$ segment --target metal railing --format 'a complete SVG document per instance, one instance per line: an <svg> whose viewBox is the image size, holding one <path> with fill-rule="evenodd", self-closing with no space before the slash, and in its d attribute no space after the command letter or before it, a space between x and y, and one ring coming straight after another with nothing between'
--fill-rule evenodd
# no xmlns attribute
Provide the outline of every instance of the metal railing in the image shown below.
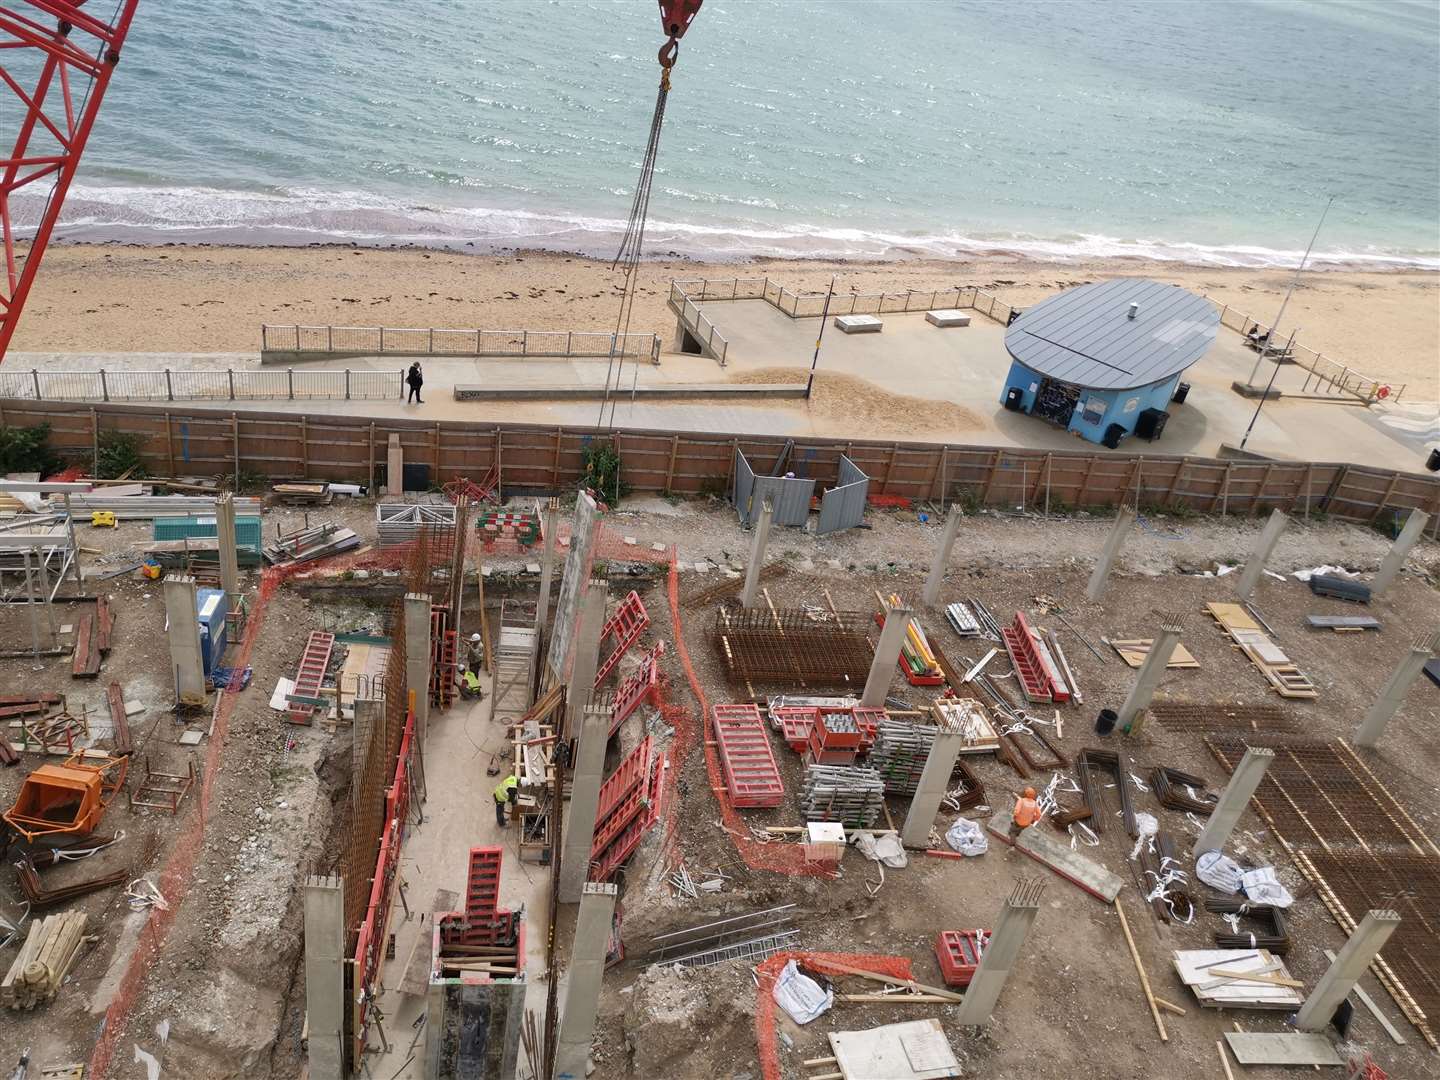
<svg viewBox="0 0 1440 1080"><path fill-rule="evenodd" d="M725 367L728 348L728 340L718 333L712 321L708 318L694 301L681 295L682 304L678 310L681 317L687 324L692 336L709 348L721 367ZM672 295L675 286L672 282Z"/></svg>
<svg viewBox="0 0 1440 1080"><path fill-rule="evenodd" d="M614 355L651 358L652 363L659 364L660 342L657 334L617 334L603 332L546 331L278 325L263 324L261 354L319 354L481 357L607 357Z"/></svg>
<svg viewBox="0 0 1440 1080"><path fill-rule="evenodd" d="M1301 393L1313 391L1318 394L1348 393L1370 403L1381 401L1397 402L1400 398L1407 384L1394 384L1365 375L1312 349L1293 341L1288 343L1288 358L1308 371ZM1245 336L1271 334L1272 358L1285 351L1287 341L1284 335L1274 332L1273 328L1236 309L1208 297L1220 310L1221 324Z"/></svg>
<svg viewBox="0 0 1440 1080"><path fill-rule="evenodd" d="M715 301L761 299L791 318L816 318L825 313L827 296L826 292L795 292L766 277L751 278L672 280L669 298L671 308L698 327L702 318L709 334L723 341L697 304ZM942 290L863 294L837 293L829 298L830 315L907 313L941 309L973 309L1003 325L1008 325L1015 310L991 294L972 287ZM718 355L723 356L723 349L716 349Z"/></svg>
<svg viewBox="0 0 1440 1080"><path fill-rule="evenodd" d="M281 367L263 371L227 369L177 370L0 371L0 398L71 401L312 400L370 400L403 399L405 392L404 371L348 370L298 370Z"/></svg>

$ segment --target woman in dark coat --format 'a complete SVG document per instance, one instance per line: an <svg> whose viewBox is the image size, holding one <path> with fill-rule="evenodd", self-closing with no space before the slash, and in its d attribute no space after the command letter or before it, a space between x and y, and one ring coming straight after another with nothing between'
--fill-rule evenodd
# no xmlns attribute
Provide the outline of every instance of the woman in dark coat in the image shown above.
<svg viewBox="0 0 1440 1080"><path fill-rule="evenodd" d="M409 394L407 398L407 403L412 401L423 404L420 393L424 382L420 364L417 360L411 366L405 378L409 388Z"/></svg>

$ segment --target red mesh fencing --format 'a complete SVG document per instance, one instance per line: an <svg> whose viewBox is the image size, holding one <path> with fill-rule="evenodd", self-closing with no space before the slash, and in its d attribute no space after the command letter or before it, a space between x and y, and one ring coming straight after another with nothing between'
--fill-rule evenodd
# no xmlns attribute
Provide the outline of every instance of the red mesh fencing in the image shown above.
<svg viewBox="0 0 1440 1080"><path fill-rule="evenodd" d="M218 695L197 799L198 809L188 814L160 872L157 887L169 906L151 908L134 950L104 1016L101 1032L91 1056L87 1076L106 1077L118 1043L136 999L154 965L191 886L202 849L215 781L222 766L229 721L235 708L239 680L234 680L229 687ZM253 646L262 630L267 603L288 574L274 568L263 571L256 603L251 608L244 637L233 665L238 671L248 665Z"/></svg>
<svg viewBox="0 0 1440 1080"><path fill-rule="evenodd" d="M816 971L825 973L828 965L841 965L908 980L914 978L909 958L891 956L795 951L783 951L765 959L757 968L757 991L755 1018L758 1057L764 1080L782 1080L783 1074L776 1041L776 1006L773 990L780 972L790 960ZM845 974L836 967L829 966L828 974Z"/></svg>
<svg viewBox="0 0 1440 1080"><path fill-rule="evenodd" d="M706 768L710 787L720 805L724 828L731 836L741 857L750 868L798 876L833 876L832 872L819 865L806 863L802 845L763 842L756 839L730 799L725 785L717 752L711 740L705 739ZM668 595L676 652L700 711L700 722L688 724L690 739L697 739L710 712L710 706L689 659L680 612L677 567L672 553L668 582Z"/></svg>

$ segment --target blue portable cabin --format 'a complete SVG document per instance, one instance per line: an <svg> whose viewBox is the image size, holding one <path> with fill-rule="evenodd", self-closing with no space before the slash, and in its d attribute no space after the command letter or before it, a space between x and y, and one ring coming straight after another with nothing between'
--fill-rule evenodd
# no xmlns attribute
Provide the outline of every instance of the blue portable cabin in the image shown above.
<svg viewBox="0 0 1440 1080"><path fill-rule="evenodd" d="M1069 289L1023 312L1007 329L1005 341L1012 360L1000 401L1006 408L1046 418L1087 439L1114 448L1127 434L1154 439L1162 434L1171 401L1184 401L1179 389L1182 373L1204 355L1214 340L1220 321L1218 310L1207 299L1181 288L1144 279L1115 279Z"/></svg>
<svg viewBox="0 0 1440 1080"><path fill-rule="evenodd" d="M228 598L223 590L201 588L197 590L196 597L200 630L202 661L205 675L209 677L223 656L226 648L226 638L228 607Z"/></svg>

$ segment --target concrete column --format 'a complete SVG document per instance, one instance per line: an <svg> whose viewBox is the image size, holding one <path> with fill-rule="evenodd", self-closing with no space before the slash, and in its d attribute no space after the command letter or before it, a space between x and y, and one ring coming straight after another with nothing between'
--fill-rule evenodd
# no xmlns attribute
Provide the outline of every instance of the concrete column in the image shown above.
<svg viewBox="0 0 1440 1080"><path fill-rule="evenodd" d="M556 1045L554 1080L585 1080L589 1058L617 892L613 884L586 883L581 898Z"/></svg>
<svg viewBox="0 0 1440 1080"><path fill-rule="evenodd" d="M542 520L543 550L540 589L537 602L536 627L537 647L542 638L548 621L554 557L557 544L556 527L558 515L558 500L552 497L548 499L541 513Z"/></svg>
<svg viewBox="0 0 1440 1080"><path fill-rule="evenodd" d="M1088 582L1086 593L1090 601L1097 601L1103 592L1109 575L1136 518L1136 511L1127 506L1122 505L1119 509L1110 534L1106 541Z"/></svg>
<svg viewBox="0 0 1440 1080"><path fill-rule="evenodd" d="M603 580L593 579L581 586L581 593L574 610L574 624L571 630L571 639L574 644L574 661L571 671L571 680L567 688L565 738L580 731L580 721L591 699L598 663L598 649L606 615L607 587Z"/></svg>
<svg viewBox="0 0 1440 1080"><path fill-rule="evenodd" d="M912 613L908 607L901 606L897 608L887 608L885 621L862 696L861 704L867 707L881 707L894 677L896 667Z"/></svg>
<svg viewBox="0 0 1440 1080"><path fill-rule="evenodd" d="M1144 712L1157 688L1163 679L1169 662L1181 635L1182 628L1178 618L1169 615L1161 625L1159 634L1154 640L1128 694L1118 713L1117 725L1122 731L1132 735L1138 734L1143 726Z"/></svg>
<svg viewBox="0 0 1440 1080"><path fill-rule="evenodd" d="M345 961L344 951L343 880L340 876L309 876L304 889L304 947L309 1074L315 1077L340 1077L344 1075L343 1012L346 1005L343 970Z"/></svg>
<svg viewBox="0 0 1440 1080"><path fill-rule="evenodd" d="M1402 920L1394 910L1370 910L1330 966L1297 1014L1294 1023L1297 1030L1317 1032L1326 1029L1335 1011L1350 992Z"/></svg>
<svg viewBox="0 0 1440 1080"><path fill-rule="evenodd" d="M742 608L748 609L754 606L773 517L773 502L767 498L763 503L761 511L755 526L749 558L741 598Z"/></svg>
<svg viewBox="0 0 1440 1080"><path fill-rule="evenodd" d="M954 765L963 742L963 733L957 726L949 725L937 729L915 794L901 832L902 844L912 848L927 848L936 813L947 790Z"/></svg>
<svg viewBox="0 0 1440 1080"><path fill-rule="evenodd" d="M1414 642L1383 688L1379 697L1368 711L1358 730L1354 741L1357 746L1374 747L1382 735L1387 724L1404 700L1411 684L1421 672L1428 661L1440 648L1440 630L1431 634L1422 636Z"/></svg>
<svg viewBox="0 0 1440 1080"><path fill-rule="evenodd" d="M236 543L236 519L232 493L225 493L216 498L216 515L219 569L221 584L232 606L239 598L238 558Z"/></svg>
<svg viewBox="0 0 1440 1080"><path fill-rule="evenodd" d="M406 670L407 690L414 692L417 735L423 743L427 727L430 702L431 656L431 604L429 595L419 593L407 593L404 598L404 610L406 645Z"/></svg>
<svg viewBox="0 0 1440 1080"><path fill-rule="evenodd" d="M938 601L946 569L953 547L963 513L958 506L951 506L936 552L931 565L922 596L923 603L928 607L934 606Z"/></svg>
<svg viewBox="0 0 1440 1080"><path fill-rule="evenodd" d="M188 576L167 576L164 582L164 594L167 618L167 635L170 651L171 672L178 699L182 704L203 705L206 700L206 688L197 607L195 578Z"/></svg>
<svg viewBox="0 0 1440 1080"><path fill-rule="evenodd" d="M1272 513L1254 547L1237 584L1237 595L1242 601L1247 599L1252 595L1264 572L1265 566L1281 534L1288 523L1288 516L1276 508Z"/></svg>
<svg viewBox="0 0 1440 1080"><path fill-rule="evenodd" d="M403 469L404 457L398 434L390 434L388 438L387 451L387 469L386 494L392 496L403 495Z"/></svg>
<svg viewBox="0 0 1440 1080"><path fill-rule="evenodd" d="M1222 850L1274 757L1274 750L1266 747L1249 747L1233 773L1193 850L1198 853L1208 850Z"/></svg>
<svg viewBox="0 0 1440 1080"><path fill-rule="evenodd" d="M1038 914L1040 897L1044 888L1044 882L1031 879L1018 882L1001 911L992 935L966 991L955 1022L962 1026L987 1026L1005 984L1018 958L1026 938Z"/></svg>
<svg viewBox="0 0 1440 1080"><path fill-rule="evenodd" d="M1399 535L1392 545L1370 585L1372 597L1382 595L1388 588L1403 566L1410 551L1423 536L1429 521L1429 514L1414 509L1409 516Z"/></svg>
<svg viewBox="0 0 1440 1080"><path fill-rule="evenodd" d="M580 900L588 876L592 844L603 774L610 716L606 709L590 709L597 659L597 650L606 607L606 596L604 584L592 580L581 602L579 624L576 629L577 652L567 699L567 732L579 733L569 791L569 806L564 826L558 896L561 903L574 903Z"/></svg>

